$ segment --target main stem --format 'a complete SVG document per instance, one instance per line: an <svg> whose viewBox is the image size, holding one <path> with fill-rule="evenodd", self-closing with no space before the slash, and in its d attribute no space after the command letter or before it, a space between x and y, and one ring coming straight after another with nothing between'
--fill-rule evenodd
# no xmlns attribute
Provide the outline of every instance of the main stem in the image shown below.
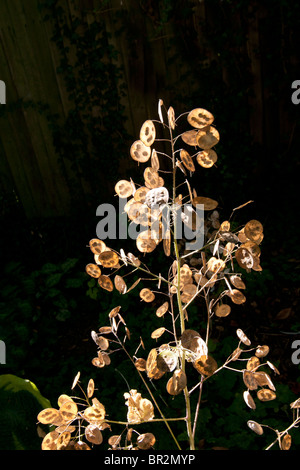
<svg viewBox="0 0 300 470"><path fill-rule="evenodd" d="M180 268L181 260L178 247L177 238L177 217L175 212L173 219L174 223L174 247L175 255L177 263L177 300L179 312L180 320L181 336L185 330L185 314L183 308L181 299L180 284ZM184 393L186 406L186 423L188 438L189 438L190 450L195 450L194 439L194 435L192 427L192 420L190 398L187 386L183 390ZM171 126L169 126L171 147L172 154L173 186L173 204L175 207L176 193L176 165L174 143ZM183 351L182 364L182 371L185 372L185 354Z"/></svg>

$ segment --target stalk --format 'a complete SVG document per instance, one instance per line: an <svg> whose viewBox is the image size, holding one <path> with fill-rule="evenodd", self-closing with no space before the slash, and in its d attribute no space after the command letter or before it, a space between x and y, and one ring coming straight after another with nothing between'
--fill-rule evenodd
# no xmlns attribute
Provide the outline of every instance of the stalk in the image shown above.
<svg viewBox="0 0 300 470"><path fill-rule="evenodd" d="M183 308L181 299L180 286L180 262L181 260L178 247L177 238L177 225L176 214L173 218L174 222L174 246L175 256L177 263L177 301L179 313L181 334L182 335L185 330L185 314ZM187 386L183 390L185 399L186 407L186 424L187 432L189 440L190 450L195 450L194 439L194 435L192 427L192 421L191 408L190 397ZM171 126L169 125L171 148L172 157L173 183L173 204L175 204L176 196L176 167L175 156L174 141ZM185 373L185 352L183 352L182 361L182 369Z"/></svg>

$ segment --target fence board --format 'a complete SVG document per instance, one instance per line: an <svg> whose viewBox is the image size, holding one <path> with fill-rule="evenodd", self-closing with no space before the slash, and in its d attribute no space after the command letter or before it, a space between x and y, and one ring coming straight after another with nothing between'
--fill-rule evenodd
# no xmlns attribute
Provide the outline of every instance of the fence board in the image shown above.
<svg viewBox="0 0 300 470"><path fill-rule="evenodd" d="M39 0L1 0L0 11L0 79L5 81L7 92L7 113L1 104L0 123L0 184L4 191L15 190L28 217L41 216L69 215L72 199L70 182L77 185L78 194L84 196L90 192L89 183L81 178L72 167L72 162L57 155L53 142L53 134L45 113L39 112L39 105L46 104L51 115L57 115L57 122L63 124L74 104L70 98L63 76L57 72L61 59L61 52L52 39L54 27L59 26L64 47L65 57L70 65L74 65L77 59L75 47L63 34L63 24L58 24L59 19L53 16L44 22L44 13L38 9ZM161 2L134 0L123 1L113 0L104 4L101 0L59 0L58 4L63 8L65 25L72 26L76 18L80 19L82 27L89 27L95 19L104 21L109 44L119 53L115 59L108 55L102 60L111 61L123 71L123 81L125 85L125 96L120 96L120 102L125 108L127 132L135 138L138 134L141 124L145 119L157 117L157 101L161 97L167 105L171 104L171 90L177 90L184 95L195 93L201 85L201 76L197 82L182 79L193 67L191 57L187 58L176 49L176 40L186 41L186 51L190 40L196 43L197 63L204 67L218 61L218 52L206 40L206 25L213 29L216 7L209 1L188 0L187 5L191 7L192 15L186 19L177 17L176 21L167 21L159 26ZM272 107L266 108L269 95L264 82L265 74L270 72L262 62L262 54L267 54L262 48L262 20L266 13L263 8L255 10L258 4L250 1L245 33L243 55L249 58L249 68L252 78L252 94L248 100L253 112L249 114L249 125L254 142L272 144L272 133L275 129L288 143L290 136L284 136L291 127L285 104L272 102ZM225 63L220 78L226 86L230 83L230 73ZM100 120L103 110L95 106L89 111ZM241 19L236 12L230 19L239 29ZM219 17L224 13L223 2L213 2L220 8ZM19 99L32 104L32 106L18 106ZM105 169L100 184L106 186ZM73 71L78 82L81 78L75 67ZM132 34L135 39L128 41L128 34ZM176 29L179 23L181 37ZM83 126L87 122L82 115ZM171 60L176 53L176 62ZM184 26L188 34L184 36ZM205 107L206 102L198 104Z"/></svg>

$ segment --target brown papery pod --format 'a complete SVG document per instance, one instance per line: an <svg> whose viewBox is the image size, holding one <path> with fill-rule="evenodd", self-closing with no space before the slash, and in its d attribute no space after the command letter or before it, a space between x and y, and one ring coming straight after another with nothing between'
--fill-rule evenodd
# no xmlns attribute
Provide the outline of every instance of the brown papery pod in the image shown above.
<svg viewBox="0 0 300 470"><path fill-rule="evenodd" d="M168 380L166 388L168 393L171 395L177 395L182 392L182 390L186 387L187 383L187 380L185 372L180 369L176 369L178 370L175 370L171 378Z"/></svg>

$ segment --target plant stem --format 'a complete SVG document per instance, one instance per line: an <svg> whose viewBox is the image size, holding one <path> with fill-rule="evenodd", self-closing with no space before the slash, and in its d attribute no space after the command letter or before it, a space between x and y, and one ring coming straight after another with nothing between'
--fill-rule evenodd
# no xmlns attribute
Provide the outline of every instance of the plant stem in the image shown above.
<svg viewBox="0 0 300 470"><path fill-rule="evenodd" d="M180 271L181 261L178 247L177 238L177 216L176 212L173 216L174 226L174 235L173 239L176 262L177 262L177 302L179 311L181 336L185 330L185 315L182 304L180 288ZM186 422L187 432L189 440L190 450L195 450L194 440L194 436L192 427L191 405L187 385L183 390L185 399L186 407ZM176 195L176 167L175 156L174 141L171 126L169 126L172 158L173 182L173 204L175 207ZM182 361L182 371L185 372L185 352L183 352Z"/></svg>

